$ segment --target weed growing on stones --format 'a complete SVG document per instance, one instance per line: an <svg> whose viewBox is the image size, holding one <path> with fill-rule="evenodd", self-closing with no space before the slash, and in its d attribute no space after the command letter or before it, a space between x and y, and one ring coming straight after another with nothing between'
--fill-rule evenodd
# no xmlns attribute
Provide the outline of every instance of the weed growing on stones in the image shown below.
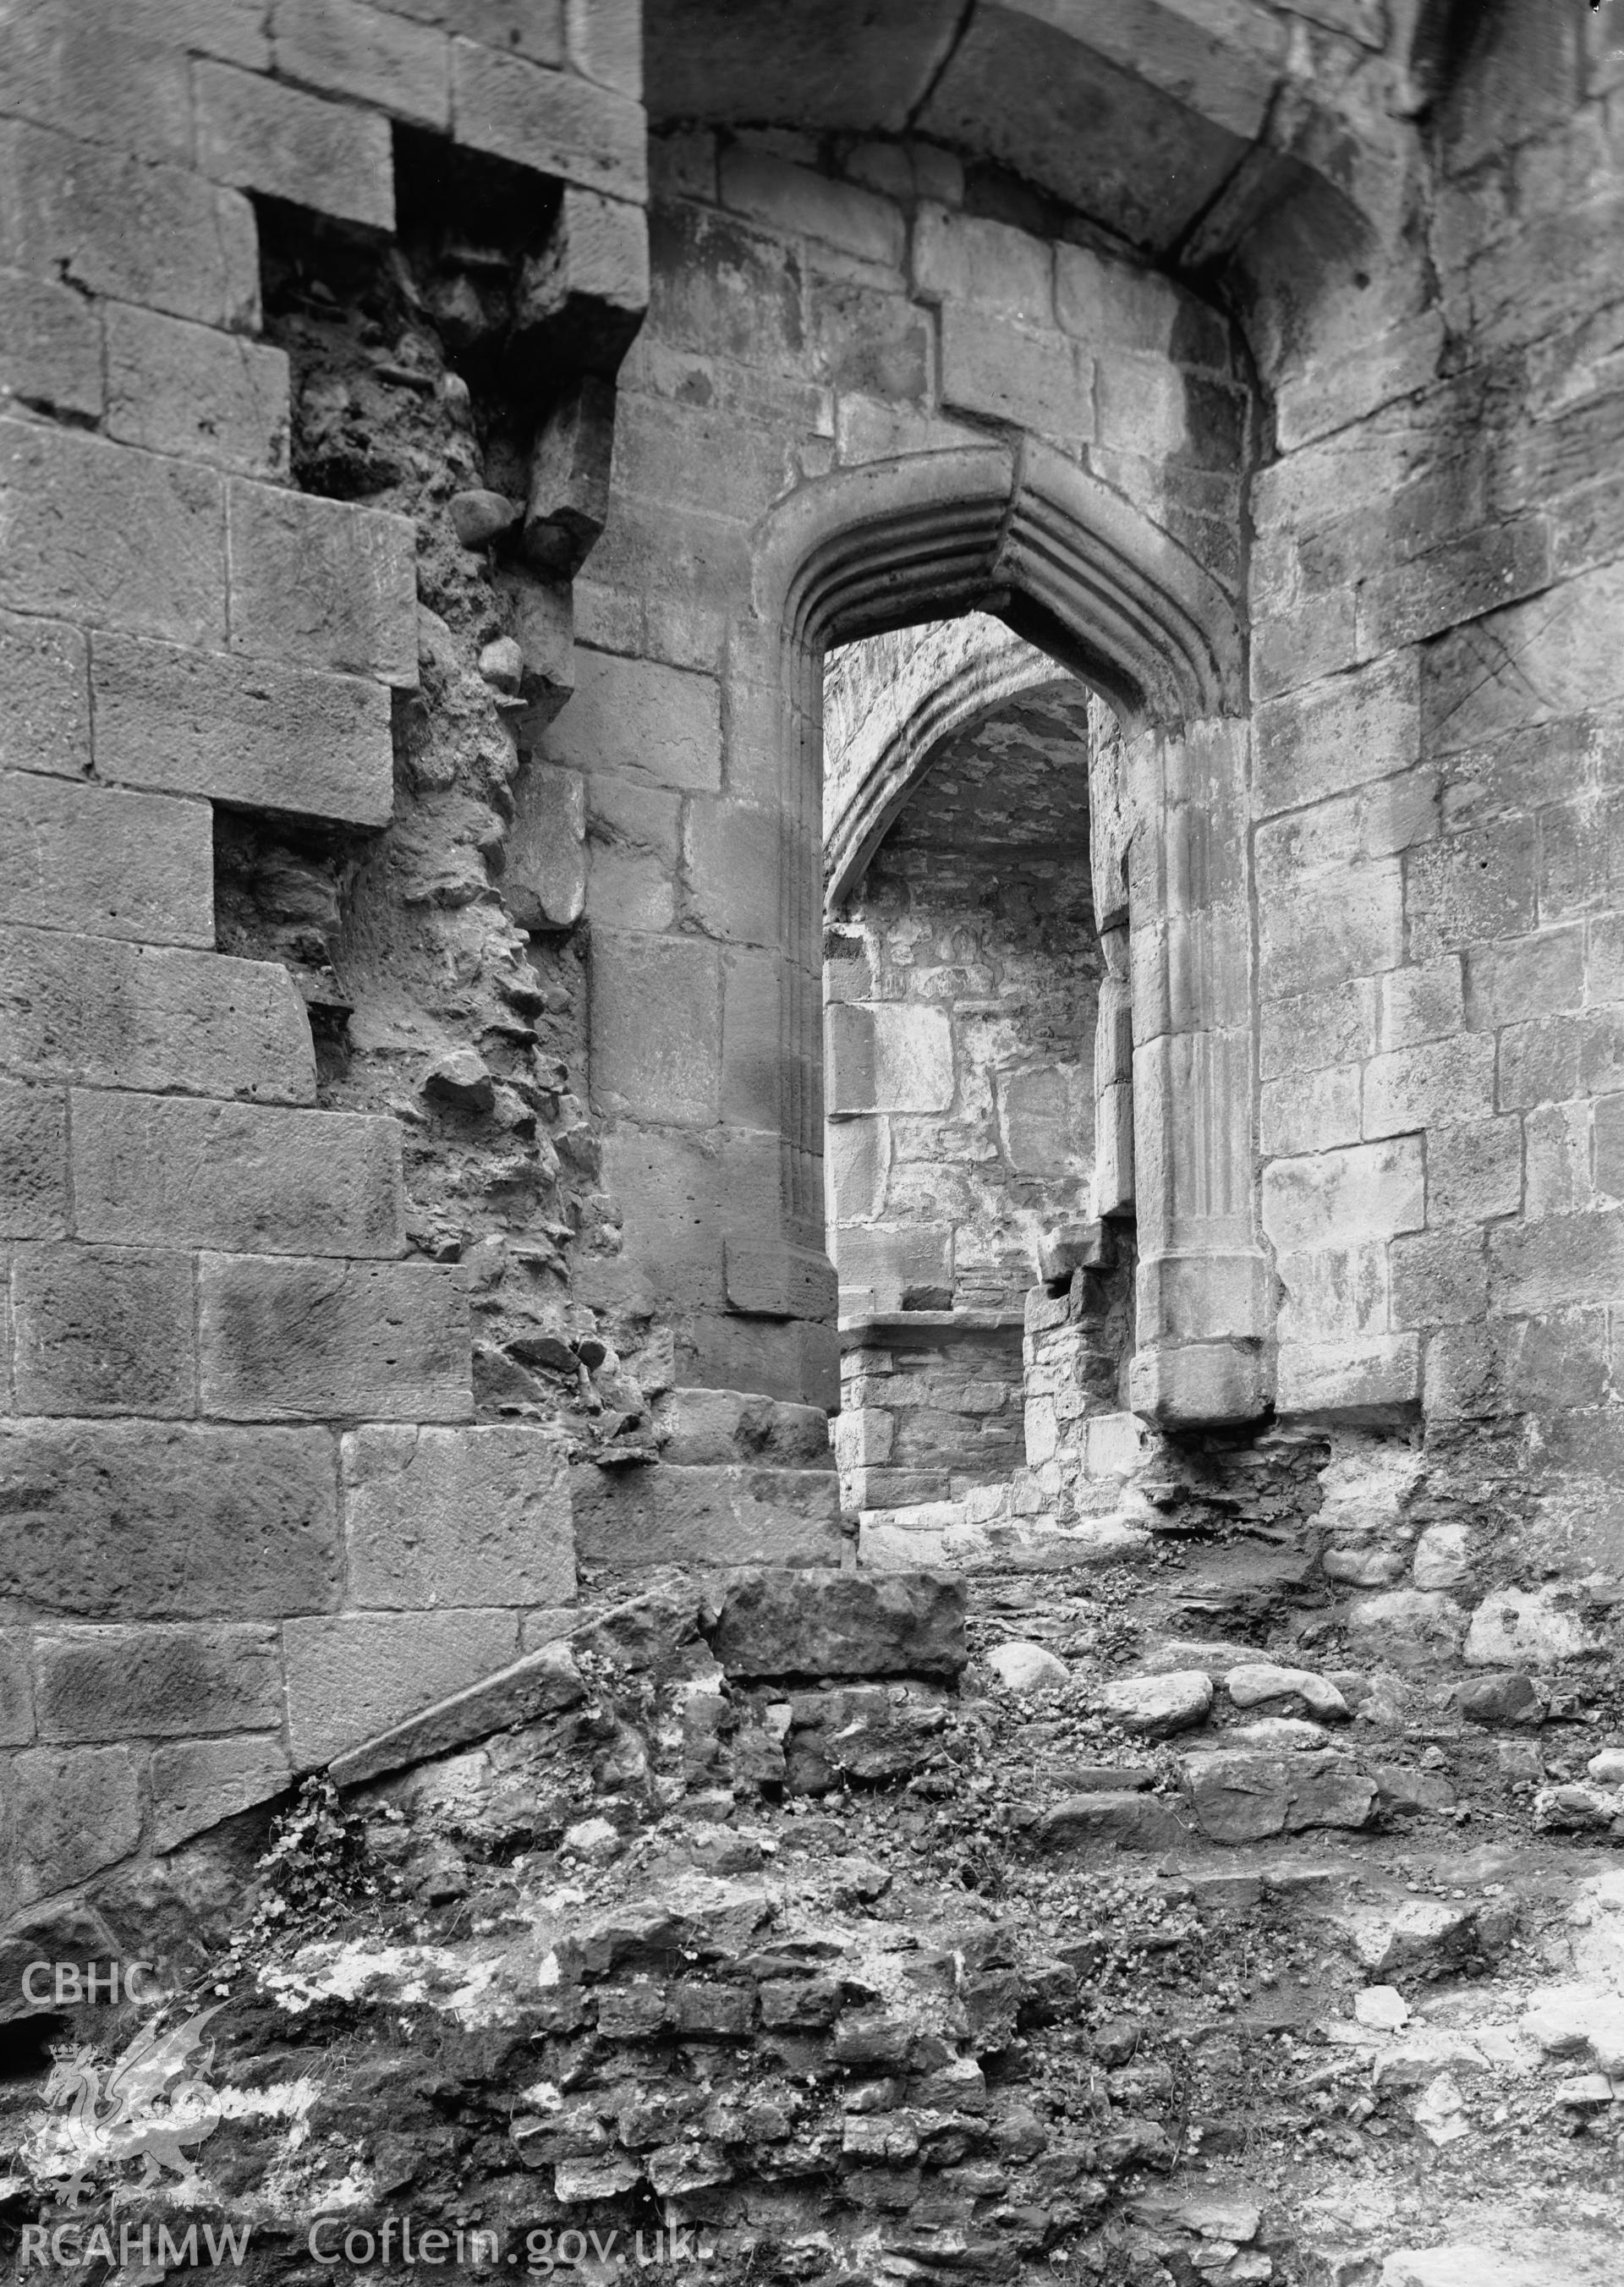
<svg viewBox="0 0 1624 2287"><path fill-rule="evenodd" d="M345 1809L331 1780L320 1774L304 1781L291 1807L273 1822L272 1846L257 1863L262 1882L250 1921L237 1936L233 1950L250 1963L262 1958L267 1948L307 1940L379 1895L379 1882L365 1860L362 1822Z"/></svg>

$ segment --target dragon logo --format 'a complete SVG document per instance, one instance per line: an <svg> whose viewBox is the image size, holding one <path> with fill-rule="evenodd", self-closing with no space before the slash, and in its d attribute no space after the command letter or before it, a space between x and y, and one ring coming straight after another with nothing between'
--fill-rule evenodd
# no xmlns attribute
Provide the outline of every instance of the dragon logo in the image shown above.
<svg viewBox="0 0 1624 2287"><path fill-rule="evenodd" d="M225 2005L220 2002L164 2030L156 2017L139 2030L121 2056L105 2069L95 2062L88 2045L57 2056L46 2083L44 2100L54 2116L33 2138L32 2172L67 2208L76 2210L91 2178L103 2167L139 2159L143 2163L142 2188L160 2183L166 2169L181 2180L195 2180L199 2172L189 2152L215 2131L223 2116L206 2077L213 2061L212 2043L203 2054L202 2030Z"/></svg>

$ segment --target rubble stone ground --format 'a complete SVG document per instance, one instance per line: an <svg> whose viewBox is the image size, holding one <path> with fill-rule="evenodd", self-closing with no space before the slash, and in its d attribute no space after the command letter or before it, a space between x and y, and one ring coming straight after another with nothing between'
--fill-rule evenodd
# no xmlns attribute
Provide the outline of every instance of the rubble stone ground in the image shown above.
<svg viewBox="0 0 1624 2287"><path fill-rule="evenodd" d="M1201 1522L1169 1497L1141 1558L1093 1572L663 1575L630 1602L591 1597L577 1626L494 1682L343 1759L267 1825L256 1813L175 1854L138 1899L110 1893L100 1911L164 1932L176 2017L218 2002L196 2173L146 2188L92 2161L80 2218L251 2224L250 2277L313 2280L309 2219L377 2235L390 2214L495 2236L473 2275L498 2275L528 2234L692 2233L717 2281L1048 2279L1377 2287L1601 2287L1616 2278L1624 2125L1624 1686L1613 1659L1533 1646L1535 1668L1442 1664L1396 1629L1360 1630L1356 1601L1311 1563L1312 1520ZM9 2214L31 2212L83 2163L62 2114L40 2104L44 2059L6 2085ZM59 2025L108 2062L145 2013Z"/></svg>

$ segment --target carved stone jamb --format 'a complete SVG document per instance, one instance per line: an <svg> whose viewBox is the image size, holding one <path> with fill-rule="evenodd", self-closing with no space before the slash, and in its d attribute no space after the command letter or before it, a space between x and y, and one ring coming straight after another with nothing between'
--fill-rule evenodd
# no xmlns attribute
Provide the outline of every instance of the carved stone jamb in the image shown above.
<svg viewBox="0 0 1624 2287"><path fill-rule="evenodd" d="M1132 1215L1135 1210L1132 1007L1129 977L1129 931L1125 920L1101 930L1100 943L1105 967L1097 1002L1094 1068L1096 1136L1092 1208L1096 1219Z"/></svg>

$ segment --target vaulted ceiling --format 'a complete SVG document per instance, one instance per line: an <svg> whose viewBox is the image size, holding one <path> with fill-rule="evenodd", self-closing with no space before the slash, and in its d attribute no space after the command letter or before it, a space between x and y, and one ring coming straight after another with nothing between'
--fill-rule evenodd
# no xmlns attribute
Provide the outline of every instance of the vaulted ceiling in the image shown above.
<svg viewBox="0 0 1624 2287"><path fill-rule="evenodd" d="M920 135L996 164L1159 261L1187 268L1208 266L1231 250L1261 212L1318 178L1358 198L1356 139L1327 96L1377 64L1388 12L1378 0L1296 0L1287 8L1247 0L797 0L789 7L757 0L646 0L647 91L655 121Z"/></svg>

